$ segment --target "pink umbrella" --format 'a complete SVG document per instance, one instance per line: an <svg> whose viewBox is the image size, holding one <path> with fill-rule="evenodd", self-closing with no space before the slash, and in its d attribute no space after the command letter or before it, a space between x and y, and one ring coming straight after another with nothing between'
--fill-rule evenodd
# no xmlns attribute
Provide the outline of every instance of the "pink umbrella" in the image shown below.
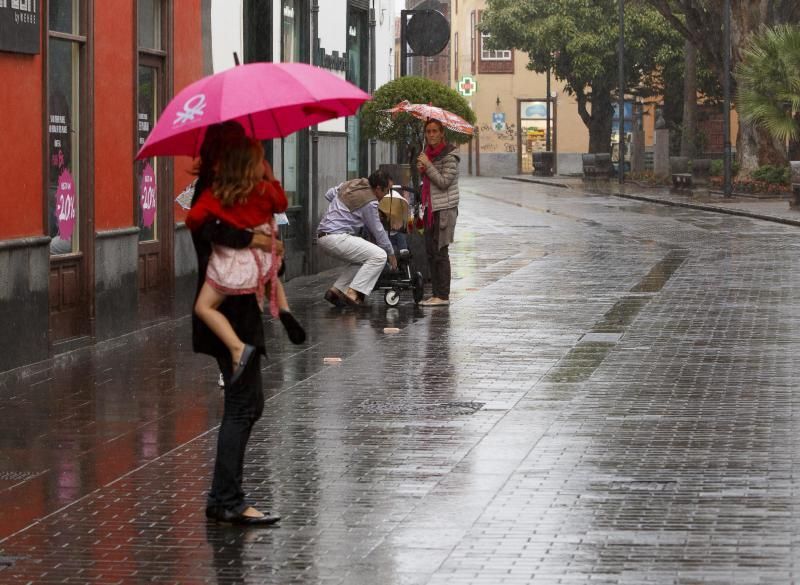
<svg viewBox="0 0 800 585"><path fill-rule="evenodd" d="M410 103L406 100L401 102L394 107L384 111L388 113L396 114L401 113L408 113L419 119L423 120L434 119L440 121L444 127L453 131L469 135L473 134L474 130L473 126L459 116L445 109L431 105Z"/></svg>
<svg viewBox="0 0 800 585"><path fill-rule="evenodd" d="M238 120L251 136L262 140L286 136L299 130L330 119L355 114L362 103L372 97L352 84L324 69L301 63L253 63L232 68L193 83L179 92L166 107L136 157L140 159L160 155L180 155L197 156L207 127L213 124L230 120Z"/></svg>

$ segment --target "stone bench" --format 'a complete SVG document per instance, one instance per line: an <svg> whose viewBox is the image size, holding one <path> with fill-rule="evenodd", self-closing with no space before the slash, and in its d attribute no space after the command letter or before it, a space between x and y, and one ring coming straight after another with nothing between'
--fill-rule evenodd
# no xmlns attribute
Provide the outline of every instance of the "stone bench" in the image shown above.
<svg viewBox="0 0 800 585"><path fill-rule="evenodd" d="M609 179L613 173L613 167L611 161L611 157L610 153L598 153L594 154L582 154L583 172L583 178L592 180L601 179Z"/></svg>
<svg viewBox="0 0 800 585"><path fill-rule="evenodd" d="M702 159L693 159L691 165L692 180L694 186L706 186L709 184L711 171L711 159L704 158Z"/></svg>
<svg viewBox="0 0 800 585"><path fill-rule="evenodd" d="M691 189L692 185L692 175L689 173L674 173L671 175L673 187L677 189Z"/></svg>

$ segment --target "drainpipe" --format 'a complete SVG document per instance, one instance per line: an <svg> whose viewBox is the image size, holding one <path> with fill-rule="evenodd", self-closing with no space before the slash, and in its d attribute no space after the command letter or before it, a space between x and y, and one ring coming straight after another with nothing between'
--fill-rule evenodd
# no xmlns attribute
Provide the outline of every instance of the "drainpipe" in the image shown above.
<svg viewBox="0 0 800 585"><path fill-rule="evenodd" d="M376 0L372 0L369 16L369 79L368 92L374 96L376 81L376 21L374 4ZM371 138L369 144L369 159L367 172L370 173L375 170L377 165L376 146L376 138Z"/></svg>
<svg viewBox="0 0 800 585"><path fill-rule="evenodd" d="M310 216L308 220L308 254L310 273L315 274L318 269L318 262L314 252L316 220L319 214L318 197L319 181L319 154L318 150L319 142L318 125L313 125L310 132L311 142L311 190L309 198L310 202ZM312 64L319 66L319 49L320 45L319 32L319 0L313 0L311 9L312 45Z"/></svg>

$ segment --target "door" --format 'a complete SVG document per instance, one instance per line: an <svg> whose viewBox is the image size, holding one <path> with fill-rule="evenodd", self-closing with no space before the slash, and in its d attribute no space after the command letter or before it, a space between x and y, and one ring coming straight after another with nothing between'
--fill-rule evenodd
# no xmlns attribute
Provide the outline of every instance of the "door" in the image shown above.
<svg viewBox="0 0 800 585"><path fill-rule="evenodd" d="M162 157L153 157L135 162L135 169L137 182L135 196L136 224L139 228L138 263L139 317L144 323L167 317L169 313L169 302L172 283L172 265L170 251L171 235L171 208L169 201L168 185L170 184L169 169ZM164 95L164 76L162 60L140 55L138 71L138 93L137 128L140 145L154 125L163 105Z"/></svg>
<svg viewBox="0 0 800 585"><path fill-rule="evenodd" d="M546 133L548 125L547 112L547 98L539 100L518 100L518 125L519 129L518 140L518 150L520 154L518 160L518 173L529 174L533 171L532 156L533 152L544 152L547 147L547 140ZM550 149L555 151L555 137L556 133L555 122L555 104L551 102L550 119Z"/></svg>
<svg viewBox="0 0 800 585"><path fill-rule="evenodd" d="M91 305L88 268L91 262L92 236L89 230L91 209L90 189L86 186L86 152L84 131L84 119L87 112L84 68L86 47L84 3L78 0L54 0L48 6L47 73L47 122L46 126L47 162L46 222L50 238L49 307L50 339L53 344L91 334L90 309Z"/></svg>

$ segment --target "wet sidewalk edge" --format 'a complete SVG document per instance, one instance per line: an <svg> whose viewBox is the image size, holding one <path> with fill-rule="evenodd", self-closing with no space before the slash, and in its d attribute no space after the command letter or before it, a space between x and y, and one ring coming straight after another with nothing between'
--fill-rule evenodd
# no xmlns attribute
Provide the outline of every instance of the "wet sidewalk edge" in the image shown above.
<svg viewBox="0 0 800 585"><path fill-rule="evenodd" d="M800 227L800 219L797 220L765 214L724 207L717 205L707 205L663 199L658 197L639 194L632 194L615 192L611 190L595 190L583 183L582 188L588 192L609 195L621 198L640 201L712 212L720 213ZM551 181L517 176L502 176L506 180L538 184L548 186L571 189L579 188L579 185L571 185L555 180Z"/></svg>

